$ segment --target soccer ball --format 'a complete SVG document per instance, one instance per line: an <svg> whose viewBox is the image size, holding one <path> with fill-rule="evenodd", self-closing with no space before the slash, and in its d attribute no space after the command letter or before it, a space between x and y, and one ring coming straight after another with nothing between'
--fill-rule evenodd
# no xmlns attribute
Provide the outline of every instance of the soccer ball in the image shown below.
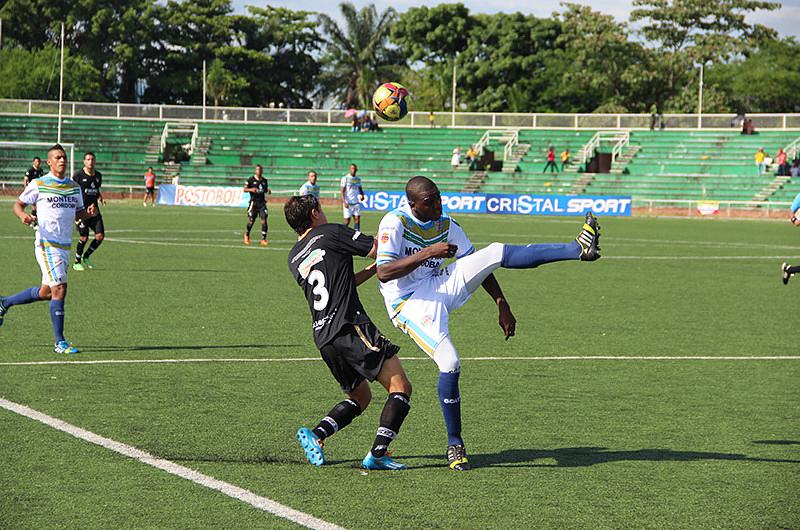
<svg viewBox="0 0 800 530"><path fill-rule="evenodd" d="M408 90L399 83L391 82L383 84L376 89L373 96L373 103L374 109L379 116L388 121L397 121L405 117L408 111L406 98L409 94Z"/></svg>

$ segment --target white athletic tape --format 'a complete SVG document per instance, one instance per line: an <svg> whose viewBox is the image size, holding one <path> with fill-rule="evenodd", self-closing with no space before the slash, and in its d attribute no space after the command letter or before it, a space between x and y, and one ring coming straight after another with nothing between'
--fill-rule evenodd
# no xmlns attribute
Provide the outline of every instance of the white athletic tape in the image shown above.
<svg viewBox="0 0 800 530"><path fill-rule="evenodd" d="M241 488L164 459L157 458L142 450L101 436L25 406L0 398L0 407L34 420L83 440L100 446L203 486L220 492L228 496L248 504L258 509L291 521L308 528L323 530L344 530L338 526L263 497Z"/></svg>

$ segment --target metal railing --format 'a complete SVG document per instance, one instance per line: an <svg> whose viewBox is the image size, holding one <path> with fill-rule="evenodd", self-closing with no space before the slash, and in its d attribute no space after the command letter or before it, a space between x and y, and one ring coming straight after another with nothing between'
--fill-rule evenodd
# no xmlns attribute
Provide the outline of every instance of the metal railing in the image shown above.
<svg viewBox="0 0 800 530"><path fill-rule="evenodd" d="M177 105L77 102L64 102L62 108L64 117L99 118L113 118L137 120L178 120L216 122L269 123L335 126L349 125L350 121L341 109L299 109L256 107L220 107ZM642 130L650 128L650 114L596 114L435 112L433 126L484 129L629 129ZM741 117L733 114L663 114L663 121L667 129L738 130ZM0 114L39 116L58 116L58 101L19 99L0 99ZM757 129L800 129L800 113L779 114L749 114ZM382 127L402 126L424 128L431 126L427 111L412 111L403 119L394 123L381 122Z"/></svg>
<svg viewBox="0 0 800 530"><path fill-rule="evenodd" d="M582 148L580 154L580 162L585 165L594 157L595 153L602 143L613 143L612 150L612 162L616 160L621 153L623 148L629 144L630 136L630 131L598 131Z"/></svg>

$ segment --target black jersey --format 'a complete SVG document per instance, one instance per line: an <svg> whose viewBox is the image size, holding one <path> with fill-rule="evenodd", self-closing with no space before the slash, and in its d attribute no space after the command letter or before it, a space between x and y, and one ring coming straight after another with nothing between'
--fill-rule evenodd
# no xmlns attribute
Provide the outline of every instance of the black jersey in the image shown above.
<svg viewBox="0 0 800 530"><path fill-rule="evenodd" d="M93 204L98 208L99 208L98 202L100 194L100 190L102 183L102 174L96 170L92 176L86 174L82 168L74 174L72 178L81 188L84 205L85 208Z"/></svg>
<svg viewBox="0 0 800 530"><path fill-rule="evenodd" d="M316 345L320 348L332 340L345 324L363 324L370 321L357 294L353 269L353 255L368 256L373 246L374 238L339 224L326 224L313 229L294 245L288 255L288 264L290 271L304 291L311 311L313 332Z"/></svg>
<svg viewBox="0 0 800 530"><path fill-rule="evenodd" d="M266 178L257 179L253 176L248 179L246 187L250 189L256 188L257 192L250 192L250 199L251 203L260 204L266 204L266 195L268 188L268 182Z"/></svg>
<svg viewBox="0 0 800 530"><path fill-rule="evenodd" d="M25 178L27 181L29 183L35 179L40 178L45 174L42 168L37 169L31 166L25 173Z"/></svg>

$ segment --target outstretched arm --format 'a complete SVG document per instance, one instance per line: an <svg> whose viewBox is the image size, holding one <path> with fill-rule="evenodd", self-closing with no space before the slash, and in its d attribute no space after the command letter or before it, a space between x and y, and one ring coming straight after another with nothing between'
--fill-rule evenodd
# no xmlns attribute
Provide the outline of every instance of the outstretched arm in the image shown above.
<svg viewBox="0 0 800 530"><path fill-rule="evenodd" d="M497 304L499 312L499 324L505 333L506 340L515 335L516 320L498 282L492 273L483 281L482 286Z"/></svg>
<svg viewBox="0 0 800 530"><path fill-rule="evenodd" d="M403 277L412 272L421 265L428 259L447 258L451 258L455 256L458 246L444 242L440 242L425 248L414 254L383 264L378 266L377 274L380 281L383 282L389 281Z"/></svg>

